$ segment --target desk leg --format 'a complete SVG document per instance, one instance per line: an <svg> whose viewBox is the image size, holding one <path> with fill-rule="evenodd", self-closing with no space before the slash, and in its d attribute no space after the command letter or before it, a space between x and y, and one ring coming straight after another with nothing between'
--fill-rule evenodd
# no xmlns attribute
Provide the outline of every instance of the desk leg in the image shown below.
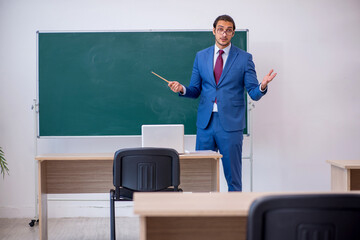
<svg viewBox="0 0 360 240"><path fill-rule="evenodd" d="M39 203L39 239L42 240L47 240L48 238L48 228L47 223L48 219L47 206L47 167L47 162L45 161L39 161L38 168L39 166L38 177L39 195L38 199Z"/></svg>
<svg viewBox="0 0 360 240"><path fill-rule="evenodd" d="M332 165L331 168L331 190L334 191L350 191L350 170L348 169L340 168L336 166Z"/></svg>
<svg viewBox="0 0 360 240"><path fill-rule="evenodd" d="M215 177L217 182L216 183L216 192L220 192L220 169L219 171L220 167L220 158L216 159L216 173Z"/></svg>
<svg viewBox="0 0 360 240"><path fill-rule="evenodd" d="M140 240L146 240L147 233L146 229L147 229L146 221L146 217L142 216L140 216Z"/></svg>

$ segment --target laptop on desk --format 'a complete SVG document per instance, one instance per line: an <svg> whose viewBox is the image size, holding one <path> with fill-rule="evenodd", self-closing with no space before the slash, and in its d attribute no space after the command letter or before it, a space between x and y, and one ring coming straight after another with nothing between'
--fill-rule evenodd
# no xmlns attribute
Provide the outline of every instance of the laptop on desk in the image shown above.
<svg viewBox="0 0 360 240"><path fill-rule="evenodd" d="M184 124L170 124L168 125L142 125L142 147L155 147L172 148L176 150L179 154L183 154L185 152L184 147Z"/></svg>

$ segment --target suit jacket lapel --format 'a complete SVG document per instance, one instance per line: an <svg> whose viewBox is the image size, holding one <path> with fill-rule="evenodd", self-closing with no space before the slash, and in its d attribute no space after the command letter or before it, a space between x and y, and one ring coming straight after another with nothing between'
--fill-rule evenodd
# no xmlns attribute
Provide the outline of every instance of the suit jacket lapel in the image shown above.
<svg viewBox="0 0 360 240"><path fill-rule="evenodd" d="M214 46L213 46L209 48L207 54L208 54L207 58L207 62L206 64L208 68L209 80L211 84L215 87L216 87L215 79L214 74L214 64L213 60L214 56Z"/></svg>
<svg viewBox="0 0 360 240"><path fill-rule="evenodd" d="M236 52L232 45L229 52L229 55L226 61L225 66L221 75L218 85L221 84L221 83L226 76L227 72L228 73L238 54L238 52Z"/></svg>

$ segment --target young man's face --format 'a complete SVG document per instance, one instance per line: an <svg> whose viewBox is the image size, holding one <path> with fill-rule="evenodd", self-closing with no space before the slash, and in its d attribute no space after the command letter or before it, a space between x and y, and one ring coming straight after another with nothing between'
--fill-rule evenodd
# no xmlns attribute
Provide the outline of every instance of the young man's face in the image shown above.
<svg viewBox="0 0 360 240"><path fill-rule="evenodd" d="M213 33L215 37L216 43L217 46L221 49L223 49L229 45L234 34L233 24L230 22L222 20L219 20L216 26L217 27L213 29Z"/></svg>

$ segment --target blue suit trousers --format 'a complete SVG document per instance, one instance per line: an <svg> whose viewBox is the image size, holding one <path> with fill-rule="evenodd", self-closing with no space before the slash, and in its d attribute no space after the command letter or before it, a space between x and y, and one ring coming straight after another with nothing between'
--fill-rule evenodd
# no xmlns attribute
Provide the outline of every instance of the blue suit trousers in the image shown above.
<svg viewBox="0 0 360 240"><path fill-rule="evenodd" d="M220 122L219 115L217 112L213 112L208 126L204 129L197 128L196 150L208 150L219 151L223 156L222 161L224 172L225 177L228 185L228 191L242 191L242 154L243 134L243 130L237 131L225 131L223 127Z"/></svg>

